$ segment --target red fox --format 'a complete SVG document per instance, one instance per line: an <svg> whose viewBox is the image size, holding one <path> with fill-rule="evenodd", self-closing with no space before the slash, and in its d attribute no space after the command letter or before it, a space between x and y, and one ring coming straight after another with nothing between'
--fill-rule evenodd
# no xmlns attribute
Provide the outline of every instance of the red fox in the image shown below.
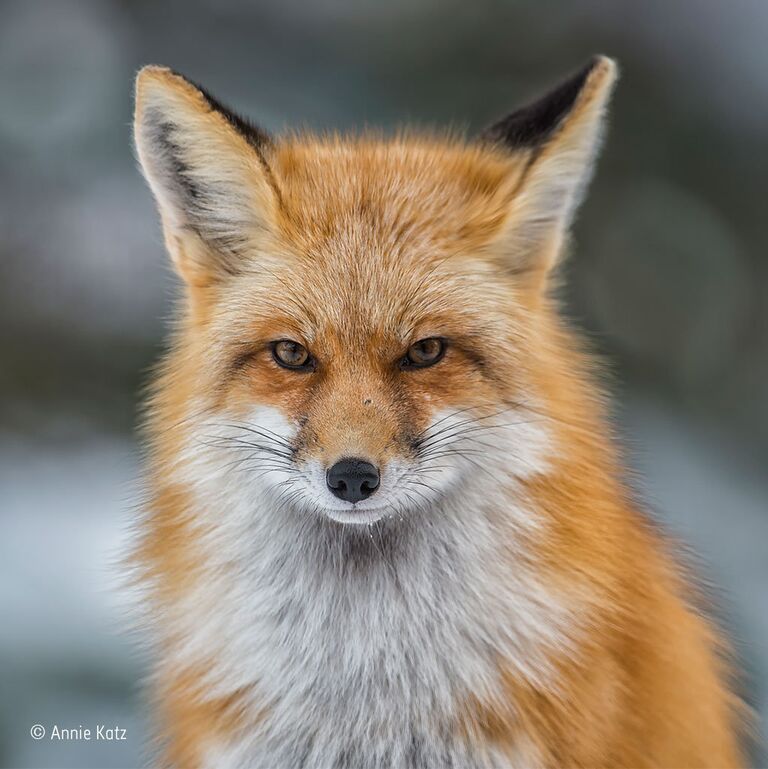
<svg viewBox="0 0 768 769"><path fill-rule="evenodd" d="M147 416L149 502L135 556L147 594L156 661L152 685L162 764L183 768L434 769L477 767L742 767L741 710L722 636L699 608L702 601L673 552L626 487L592 358L559 316L553 286L569 229L593 167L617 66L600 56L549 94L496 123L477 139L405 131L394 136L270 135L227 109L206 91L166 68L145 67L137 80L135 141L141 166L158 204L167 248L185 287L176 331L151 393Z"/></svg>

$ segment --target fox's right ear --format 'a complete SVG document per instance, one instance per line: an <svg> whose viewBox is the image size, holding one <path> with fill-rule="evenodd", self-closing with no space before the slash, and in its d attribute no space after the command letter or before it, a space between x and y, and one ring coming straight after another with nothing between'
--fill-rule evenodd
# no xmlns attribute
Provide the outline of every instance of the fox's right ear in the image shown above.
<svg viewBox="0 0 768 769"><path fill-rule="evenodd" d="M206 286L222 275L238 273L246 251L261 250L273 231L278 206L277 191L267 162L270 140L267 134L229 111L203 90L169 69L148 65L137 76L134 132L136 149L142 170L156 198L162 220L166 244L179 273L189 285Z"/></svg>

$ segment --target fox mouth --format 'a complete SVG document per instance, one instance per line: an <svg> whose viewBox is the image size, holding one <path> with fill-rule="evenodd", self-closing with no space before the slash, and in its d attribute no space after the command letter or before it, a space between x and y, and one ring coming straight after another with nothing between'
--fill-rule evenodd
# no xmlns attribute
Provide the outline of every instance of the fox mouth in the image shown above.
<svg viewBox="0 0 768 769"><path fill-rule="evenodd" d="M331 520L344 525L368 525L387 517L391 517L395 514L395 510L391 505L383 504L372 506L361 507L355 504L345 508L335 508L318 505L317 508L319 513Z"/></svg>

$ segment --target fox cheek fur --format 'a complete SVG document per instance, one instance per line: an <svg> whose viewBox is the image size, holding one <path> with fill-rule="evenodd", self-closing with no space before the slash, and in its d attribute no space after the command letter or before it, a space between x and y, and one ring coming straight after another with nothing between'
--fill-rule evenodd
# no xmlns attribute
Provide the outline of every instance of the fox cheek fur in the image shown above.
<svg viewBox="0 0 768 769"><path fill-rule="evenodd" d="M732 687L725 644L668 543L633 502L612 440L592 359L559 317L551 289L563 246L592 169L616 72L612 61L599 57L548 95L493 125L478 141L405 133L394 138L296 135L274 138L231 112L202 89L165 68L145 67L137 81L135 136L140 164L157 201L167 248L184 285L177 329L150 396L146 419L148 504L134 558L146 592L156 663L152 684L161 763L178 767L418 768L607 766L644 767L740 766L741 704Z"/></svg>

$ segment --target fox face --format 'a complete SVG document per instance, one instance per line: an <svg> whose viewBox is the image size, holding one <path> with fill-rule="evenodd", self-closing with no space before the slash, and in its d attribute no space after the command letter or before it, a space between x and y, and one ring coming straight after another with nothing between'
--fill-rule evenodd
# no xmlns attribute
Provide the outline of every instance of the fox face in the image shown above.
<svg viewBox="0 0 768 769"><path fill-rule="evenodd" d="M357 177L340 148L319 148L325 155L324 174L333 168L335 177L323 208L314 220L283 228L271 252L281 254L279 265L236 278L217 296L210 323L210 347L203 360L222 359L221 370L209 366L203 392L217 392L219 401L211 410L240 427L229 446L247 460L242 464L261 477L263 491L276 491L293 505L343 523L370 523L384 516L401 516L430 505L484 465L475 460L503 424L525 419L525 357L520 330L526 326L526 308L513 283L460 231L474 212L463 209L462 200L476 193L468 183L462 191L440 165L425 178L418 151L393 148L394 159L385 156L372 162L371 175L380 180L390 177L390 194L360 203L373 180ZM398 202L408 184L412 204ZM321 179L312 179L310 189L321 189ZM293 180L282 170L283 185ZM441 218L441 233L432 231ZM310 192L294 193L298 200ZM361 145L360 155L372 150Z"/></svg>
<svg viewBox="0 0 768 769"><path fill-rule="evenodd" d="M391 139L293 136L275 140L227 110L208 94L167 69L145 68L138 82L136 131L139 159L159 204L167 246L187 287L185 320L177 340L174 377L185 379L175 411L197 422L196 448L235 466L244 484L286 508L353 526L422 512L460 488L491 495L497 487L537 471L552 448L546 400L539 388L547 353L548 300L545 288L590 168L615 70L609 60L599 58L550 95L493 126L480 141L404 134Z"/></svg>

